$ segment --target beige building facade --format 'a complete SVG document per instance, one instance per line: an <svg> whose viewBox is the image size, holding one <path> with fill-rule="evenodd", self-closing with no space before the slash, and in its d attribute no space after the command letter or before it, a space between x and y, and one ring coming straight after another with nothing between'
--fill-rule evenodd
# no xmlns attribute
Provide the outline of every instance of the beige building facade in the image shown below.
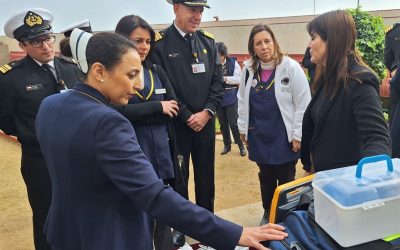
<svg viewBox="0 0 400 250"><path fill-rule="evenodd" d="M254 19L218 21L202 22L201 28L215 35L215 41L222 41L228 46L230 54L247 54L247 44L248 36L252 27L256 24L263 23L270 25L274 32L283 51L291 55L302 55L304 52L309 40L309 37L306 28L307 23L315 17L312 15L308 15L304 16L296 16ZM396 9L394 10L372 11L370 13L375 16L382 16L386 27L390 26L397 22L400 22L400 9ZM8 52L19 54L21 51L16 41L8 38L4 36L0 36L0 44L4 43L1 52L7 51L4 47L8 47ZM167 24L157 24L153 25L155 30L160 30L171 24ZM57 34L57 44L63 38L62 34ZM3 55L0 59L4 60L5 56Z"/></svg>

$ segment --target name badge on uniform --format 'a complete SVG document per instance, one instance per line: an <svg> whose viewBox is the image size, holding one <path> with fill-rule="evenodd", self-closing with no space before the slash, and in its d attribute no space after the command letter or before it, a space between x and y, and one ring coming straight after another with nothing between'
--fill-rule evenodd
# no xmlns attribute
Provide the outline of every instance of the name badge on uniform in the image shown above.
<svg viewBox="0 0 400 250"><path fill-rule="evenodd" d="M37 84L33 85L28 85L26 86L26 90L27 92L34 91L38 90L43 89L43 85L41 84Z"/></svg>
<svg viewBox="0 0 400 250"><path fill-rule="evenodd" d="M197 64L192 64L192 72L195 74L199 73L203 73L206 72L204 63L195 63Z"/></svg>
<svg viewBox="0 0 400 250"><path fill-rule="evenodd" d="M166 89L164 88L160 89L155 89L155 94L165 94L166 93Z"/></svg>

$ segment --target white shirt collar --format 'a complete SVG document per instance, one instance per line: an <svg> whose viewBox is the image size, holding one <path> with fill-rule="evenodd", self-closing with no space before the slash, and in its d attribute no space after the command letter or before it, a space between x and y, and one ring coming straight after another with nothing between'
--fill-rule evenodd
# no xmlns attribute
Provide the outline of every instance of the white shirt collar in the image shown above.
<svg viewBox="0 0 400 250"><path fill-rule="evenodd" d="M47 62L48 66L49 65L54 69L55 69L54 62L54 60ZM43 64L43 63L40 62L35 59L31 58L40 66L44 65Z"/></svg>
<svg viewBox="0 0 400 250"><path fill-rule="evenodd" d="M182 37L185 37L186 33L181 30L176 24L175 21L173 23L175 27L178 31Z"/></svg>

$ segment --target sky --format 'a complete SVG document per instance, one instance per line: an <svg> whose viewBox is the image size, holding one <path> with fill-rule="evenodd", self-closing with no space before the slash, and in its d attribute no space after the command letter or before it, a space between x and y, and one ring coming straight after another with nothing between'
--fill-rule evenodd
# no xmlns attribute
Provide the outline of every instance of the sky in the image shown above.
<svg viewBox="0 0 400 250"><path fill-rule="evenodd" d="M174 18L172 7L166 0L57 0L0 0L0 35L4 35L3 27L5 23L13 14L25 9L37 7L48 9L54 14L53 28L54 32L58 32L71 24L84 19L89 18L94 31L110 31L114 29L119 19L125 15L134 14L139 15L152 24L160 24L171 23ZM208 0L211 9L205 9L202 21L212 21L214 16L218 16L220 20L230 20L305 15L310 15L314 14L314 1L315 3L315 14L319 14L336 9L355 8L357 5L357 0L240 0ZM400 9L400 0L358 0L362 10L373 10Z"/></svg>

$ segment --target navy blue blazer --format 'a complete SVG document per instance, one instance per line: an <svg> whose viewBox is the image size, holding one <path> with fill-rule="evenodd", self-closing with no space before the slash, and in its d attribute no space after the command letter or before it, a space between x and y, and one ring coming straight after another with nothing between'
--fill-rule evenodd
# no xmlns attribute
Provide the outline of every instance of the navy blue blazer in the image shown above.
<svg viewBox="0 0 400 250"><path fill-rule="evenodd" d="M184 199L163 183L157 176L153 168L141 150L130 122L119 113L109 106L105 98L101 93L87 85L79 83L75 85L74 89L62 94L47 97L41 104L36 121L37 136L51 176L53 192L51 205L45 227L45 233L50 244L67 249L102 250L153 249L151 220L149 214L170 226L206 244L218 249L233 249L240 238L242 227L222 219Z"/></svg>

